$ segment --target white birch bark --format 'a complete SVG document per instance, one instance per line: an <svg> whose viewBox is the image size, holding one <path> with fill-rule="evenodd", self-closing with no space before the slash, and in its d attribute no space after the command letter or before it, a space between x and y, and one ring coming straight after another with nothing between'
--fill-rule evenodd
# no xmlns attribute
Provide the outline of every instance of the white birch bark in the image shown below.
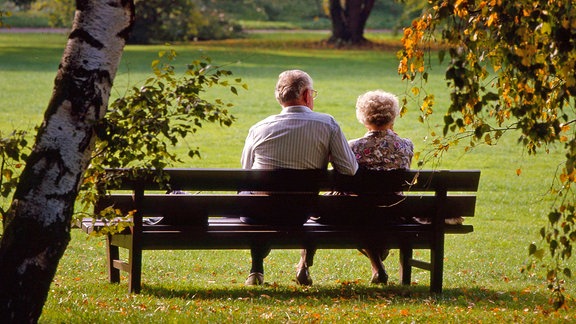
<svg viewBox="0 0 576 324"><path fill-rule="evenodd" d="M59 261L70 241L70 223L81 180L89 162L95 137L93 126L95 121L104 116L106 110L113 81L134 15L134 0L76 0L77 9L72 29L56 76L53 94L44 116L44 120L38 132L33 150L27 162L14 196L0 246L0 317L2 321L23 323L38 321Z"/></svg>

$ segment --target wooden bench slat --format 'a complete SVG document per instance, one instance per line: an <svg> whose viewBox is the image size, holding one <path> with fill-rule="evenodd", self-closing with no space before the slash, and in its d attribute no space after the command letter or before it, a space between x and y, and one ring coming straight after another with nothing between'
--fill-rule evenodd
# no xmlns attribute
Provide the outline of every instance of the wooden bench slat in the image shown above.
<svg viewBox="0 0 576 324"><path fill-rule="evenodd" d="M289 249L298 249L308 246L312 246L323 249L327 248L334 249L351 249L364 248L372 244L381 244L390 248L398 248L402 246L409 246L413 248L428 248L433 233L426 234L416 228L404 228L402 232L400 227L394 229L390 228L379 231L363 232L361 237L349 230L303 231L299 232L276 230L249 230L243 231L217 230L205 232L201 234L192 236L189 231L161 231L147 230L142 232L142 249L147 250L200 249L248 249L255 243L264 242L272 248ZM112 242L121 246L129 244L128 235L114 235Z"/></svg>
<svg viewBox="0 0 576 324"><path fill-rule="evenodd" d="M144 216L166 216L165 222L172 220L180 222L187 219L191 222L195 219L205 219L209 216L249 216L251 212L272 211L292 206L296 204L308 210L314 215L321 216L323 210L328 210L336 217L344 218L348 217L353 218L360 216L359 214L372 210L378 214L373 217L393 217L425 216L433 209L437 199L432 196L405 196L400 203L382 201L359 196L321 196L304 198L284 196L256 196L234 195L164 195L155 194L146 196L141 211ZM470 217L474 215L476 197L469 195L447 197L443 218L452 218L460 216ZM108 206L112 206L126 213L136 208L131 195L111 195L100 201L98 208L102 209ZM358 210L357 206L363 206L363 210Z"/></svg>
<svg viewBox="0 0 576 324"><path fill-rule="evenodd" d="M170 177L169 183L171 188L180 190L219 191L226 190L249 191L265 191L306 192L339 190L344 191L355 191L354 189L369 191L385 191L389 192L409 190L418 191L433 191L440 184L444 185L447 191L477 191L480 173L474 170L442 170L438 171L424 170L395 170L383 172L379 171L363 171L354 177L339 175L335 170L258 170L228 169L165 169L166 174ZM109 189L130 190L135 186L143 184L146 190L166 190L150 179L146 179L140 182L125 180L115 187ZM417 178L416 182L411 185L413 178Z"/></svg>
<svg viewBox="0 0 576 324"><path fill-rule="evenodd" d="M114 268L124 271L126 271L126 272L130 270L130 266L127 262L119 260L114 260L113 263Z"/></svg>
<svg viewBox="0 0 576 324"><path fill-rule="evenodd" d="M252 231L258 231L270 228L278 228L268 225L251 225L243 223L237 218L212 218L209 220L210 228L216 231L224 231L239 232L251 230ZM181 232L183 227L164 224L159 225L143 225L143 232ZM85 218L81 223L81 229L88 234L94 231L97 231L107 224L99 220L95 222L90 218ZM312 231L316 232L325 231L333 231L339 228L339 226L320 224L310 221L303 226L303 231ZM463 225L445 225L445 232L451 234L465 234L473 232L473 226L465 224ZM394 231L399 229L399 225L388 225L388 231ZM203 230L191 225L191 231ZM413 225L404 225L404 230L409 226L420 226L413 223ZM380 231L384 231L384 228L380 228ZM431 225L422 225L426 227Z"/></svg>

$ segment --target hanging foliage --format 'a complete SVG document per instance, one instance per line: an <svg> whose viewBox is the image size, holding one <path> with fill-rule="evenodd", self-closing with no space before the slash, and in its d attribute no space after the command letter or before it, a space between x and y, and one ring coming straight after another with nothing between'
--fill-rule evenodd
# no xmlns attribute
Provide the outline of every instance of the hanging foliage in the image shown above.
<svg viewBox="0 0 576 324"><path fill-rule="evenodd" d="M214 123L224 126L231 126L235 119L229 110L233 105L220 99L206 100L204 94L210 87L223 87L237 95L240 88L248 89L240 78L232 79L232 72L211 64L211 60L207 58L193 61L180 76L172 63L177 54L173 49L159 52L159 58L151 63L153 75L147 79L141 87L133 87L123 96L111 103L108 112L96 128L99 139L80 194L80 201L83 211L90 213L97 195L105 193L107 184L115 179L105 178L104 168L127 168L135 177L143 172L152 173L160 183L165 180L162 170L167 167L184 161L175 151L176 145L188 145L188 157L200 157L200 150L190 143L190 137L202 128L205 123ZM111 219L126 216L120 215L117 211L108 209L100 217ZM110 231L116 230L111 226Z"/></svg>
<svg viewBox="0 0 576 324"><path fill-rule="evenodd" d="M449 108L445 112L443 134L434 138L437 155L464 138L469 138L471 147L479 142L491 144L512 129L520 132L519 141L531 155L546 150L549 143L564 143L566 160L556 179L550 193L556 197L554 207L548 217L548 223L540 229L541 243L532 243L529 248L529 254L546 264L549 287L553 292L555 308L567 307L564 292L565 278L572 277L569 263L576 240L576 199L573 188L576 177L576 134L573 129L576 88L576 1L543 0L525 1L488 0L484 1L442 0L431 1L429 10L404 30L403 41L404 48L400 54L399 72L403 78L415 85L411 93L422 94L420 121L425 121L434 111L434 95L420 90L428 79L429 56L436 52L441 61L447 60L446 79L451 90Z"/></svg>

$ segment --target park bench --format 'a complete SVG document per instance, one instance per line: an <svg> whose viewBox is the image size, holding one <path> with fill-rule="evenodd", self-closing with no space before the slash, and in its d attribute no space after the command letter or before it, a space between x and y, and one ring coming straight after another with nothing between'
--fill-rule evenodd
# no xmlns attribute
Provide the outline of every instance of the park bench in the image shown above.
<svg viewBox="0 0 576 324"><path fill-rule="evenodd" d="M464 234L473 232L473 226L468 224L450 225L445 223L446 218L473 216L480 172L471 170L455 171L425 170L363 171L354 176L343 176L332 170L253 170L231 169L167 169L169 190L186 190L185 194L170 194L150 177L120 177L122 181L109 185L109 194L102 196L96 204L95 214L107 207L112 206L125 212L134 211L131 225L120 232L107 236L107 252L109 279L111 283L120 283L120 270L129 272L129 292L139 293L141 289L142 250L217 249L247 249L255 245L266 245L274 249L354 249L379 246L400 250L400 280L405 286L411 283L412 266L430 271L430 291L437 294L442 292L445 234ZM352 221L348 224L326 225L311 221L301 226L248 225L241 222L239 216L257 212L278 212L279 217L289 217L289 211L295 206L322 215L324 211L329 211L329 216L345 217L354 221L365 213L376 219L419 216L430 218L430 224L410 222L393 222L377 225L365 225ZM96 218L82 219L82 229L88 233L102 230L106 222ZM429 261L415 260L413 252L416 248L430 250ZM275 192L270 195L249 195L237 194L244 191ZM357 195L327 195L323 193L332 191L353 192ZM120 260L119 248L128 249L127 260ZM150 221L150 216L163 216L159 223ZM126 170L107 170L109 174L120 174ZM384 197L397 197L394 202ZM397 192L404 192L400 198Z"/></svg>

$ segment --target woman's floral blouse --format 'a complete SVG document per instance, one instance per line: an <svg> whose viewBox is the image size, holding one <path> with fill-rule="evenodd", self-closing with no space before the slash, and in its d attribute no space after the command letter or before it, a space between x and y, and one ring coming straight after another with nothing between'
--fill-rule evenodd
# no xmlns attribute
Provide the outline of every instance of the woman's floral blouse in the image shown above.
<svg viewBox="0 0 576 324"><path fill-rule="evenodd" d="M393 130L384 130L382 131L370 131L366 133L364 137L358 139L350 140L349 144L361 168L372 170L409 169L413 155L413 143L408 139L401 138Z"/></svg>

